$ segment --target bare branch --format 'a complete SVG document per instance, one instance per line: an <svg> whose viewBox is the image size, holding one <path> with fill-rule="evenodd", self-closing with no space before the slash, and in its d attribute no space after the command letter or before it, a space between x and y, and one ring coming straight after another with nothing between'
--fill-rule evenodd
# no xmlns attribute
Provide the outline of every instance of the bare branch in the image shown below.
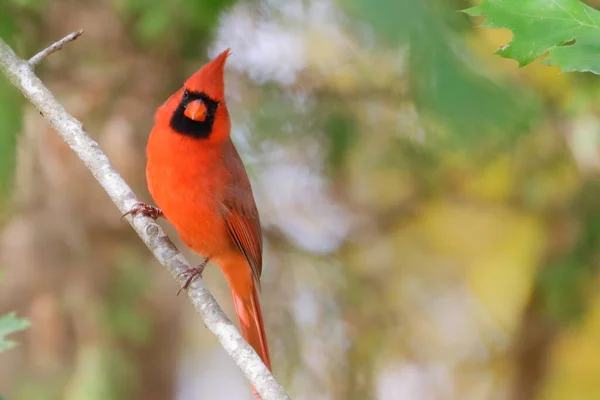
<svg viewBox="0 0 600 400"><path fill-rule="evenodd" d="M18 58L10 47L0 38L0 69L34 106L85 164L123 214L139 201L128 185L114 168L99 146L82 127L82 123L69 114L32 71L31 65L36 63L37 55L29 62ZM241 336L203 284L201 279L196 279L188 290L188 297L210 331L216 336L223 347L235 361L264 400L286 400L290 399L282 387L275 379L254 350ZM189 268L189 264L168 238L162 228L150 218L139 215L134 217L128 216L128 221L160 263L167 269L176 280L180 279L179 274ZM53 50L41 52L40 60L60 47Z"/></svg>
<svg viewBox="0 0 600 400"><path fill-rule="evenodd" d="M50 55L59 50L67 43L75 40L84 33L82 29L77 31L73 32L45 49L41 51L34 56L29 59L28 64L33 68L43 60Z"/></svg>

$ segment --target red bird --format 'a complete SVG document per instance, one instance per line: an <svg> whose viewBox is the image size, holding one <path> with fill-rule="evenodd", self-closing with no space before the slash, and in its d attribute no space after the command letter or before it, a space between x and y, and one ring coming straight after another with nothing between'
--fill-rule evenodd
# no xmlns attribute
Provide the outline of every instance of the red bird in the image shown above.
<svg viewBox="0 0 600 400"><path fill-rule="evenodd" d="M187 289L192 280L201 275L204 267L209 259L220 267L229 284L242 335L260 356L267 367L271 369L269 351L257 291L260 287L260 279L262 268L262 244L260 220L250 183L243 163L230 137L230 120L224 97L224 65L229 54L228 48L189 78L181 89L171 96L155 113L155 124L148 139L146 175L149 190L158 208L141 203L134 206L127 214L139 213L156 218L162 215L175 227L184 243L194 251L207 257L201 265L185 272L189 276L182 289Z"/></svg>

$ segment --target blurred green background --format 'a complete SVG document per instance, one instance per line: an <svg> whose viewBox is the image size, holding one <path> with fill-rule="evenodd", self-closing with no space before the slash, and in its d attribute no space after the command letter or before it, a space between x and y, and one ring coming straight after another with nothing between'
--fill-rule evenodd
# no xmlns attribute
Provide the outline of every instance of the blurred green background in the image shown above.
<svg viewBox="0 0 600 400"><path fill-rule="evenodd" d="M227 46L233 50L226 69L226 87L235 141L250 173L264 227L265 259L261 300L276 375L294 399L454 399L577 400L600 399L600 305L598 271L600 253L600 80L592 74L566 74L537 62L525 68L492 54L512 37L509 31L473 28L479 21L456 11L475 4L465 0L171 0L0 0L0 36L25 58L72 31L84 28L84 35L42 63L36 71L67 109L85 124L135 191L147 201L144 148L156 108L196 69ZM0 354L0 395L9 400L78 399L252 399L246 380L199 319L170 276L155 261L81 163L22 96L0 76L0 272L0 315L13 311L31 320L31 327L10 337L20 346ZM227 285L215 266L206 270L205 281L230 317L233 313ZM192 262L201 259L185 249L168 223L160 221ZM600 1L586 2L600 9Z"/></svg>

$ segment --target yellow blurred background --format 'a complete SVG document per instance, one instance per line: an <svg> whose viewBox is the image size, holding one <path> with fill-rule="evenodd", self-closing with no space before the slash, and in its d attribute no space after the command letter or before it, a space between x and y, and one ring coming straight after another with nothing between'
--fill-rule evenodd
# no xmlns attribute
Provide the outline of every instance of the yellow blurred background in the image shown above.
<svg viewBox="0 0 600 400"><path fill-rule="evenodd" d="M233 49L226 68L226 89L234 139L251 176L263 227L265 250L261 300L275 374L294 399L469 400L589 400L600 398L600 303L598 273L600 258L600 81L592 74L566 74L537 62L525 68L492 54L511 39L511 32L473 27L481 21L457 12L474 4L465 0L95 0L0 0L0 36L25 58L72 31L84 28L83 36L43 62L35 71L71 114L82 121L141 199L150 200L145 184L145 145L156 108L194 71L225 48ZM11 336L19 346L0 354L0 397L6 400L252 399L246 380L201 321L166 270L159 266L90 174L41 116L0 76L0 182L1 186L0 281L0 315L13 311L31 321L31 327ZM205 282L230 317L234 316L228 289L219 269L211 265L204 274ZM192 263L201 260L184 247L166 221L159 221Z"/></svg>

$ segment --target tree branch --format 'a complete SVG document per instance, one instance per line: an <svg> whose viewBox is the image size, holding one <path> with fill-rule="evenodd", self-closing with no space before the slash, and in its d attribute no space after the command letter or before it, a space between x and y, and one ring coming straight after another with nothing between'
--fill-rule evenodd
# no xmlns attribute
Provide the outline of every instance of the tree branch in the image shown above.
<svg viewBox="0 0 600 400"><path fill-rule="evenodd" d="M83 34L83 30L79 30L70 34L43 50L38 53L34 56L29 59L29 65L33 68L47 57L57 51L61 49L67 43L75 40Z"/></svg>
<svg viewBox="0 0 600 400"><path fill-rule="evenodd" d="M66 43L78 37L83 31L73 33L39 53L28 62L17 57L11 48L0 37L0 69L13 85L18 88L85 164L123 214L139 201L131 189L114 168L99 146L83 128L82 123L69 114L33 72L32 66L59 49ZM201 279L196 279L188 290L188 298L202 318L206 326L218 339L221 345L234 360L264 400L286 400L290 399L282 387L275 379L254 350L241 336L203 284ZM152 219L139 215L134 217L128 216L128 221L156 258L181 285L180 273L189 268L189 264L168 238L160 226Z"/></svg>

